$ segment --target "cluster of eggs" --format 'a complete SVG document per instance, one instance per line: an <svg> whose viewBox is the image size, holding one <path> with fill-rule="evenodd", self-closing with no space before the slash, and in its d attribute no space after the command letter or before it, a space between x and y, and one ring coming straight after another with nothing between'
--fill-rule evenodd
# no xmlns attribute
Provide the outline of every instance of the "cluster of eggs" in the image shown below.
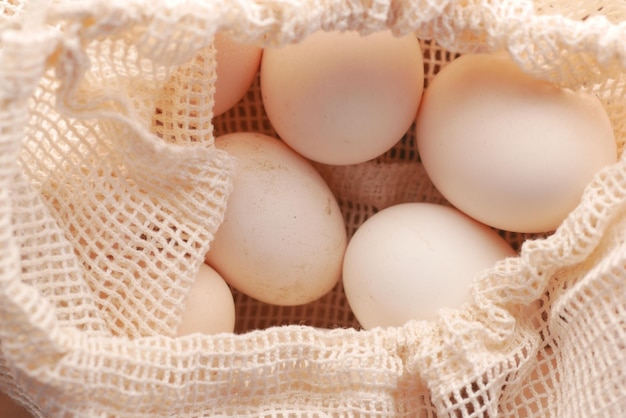
<svg viewBox="0 0 626 418"><path fill-rule="evenodd" d="M323 296L341 280L351 308L362 327L398 326L412 319L432 319L441 307L456 307L468 300L472 278L482 270L516 253L494 230L518 232L547 232L555 229L578 203L584 188L598 170L618 159L612 125L598 98L590 93L565 89L528 76L505 54L462 55L443 68L424 91L424 66L419 41L414 35L397 37L385 31L363 36L353 32L317 32L295 44L262 50L259 46L236 44L222 34L216 35L217 75L214 114L220 114L240 101L260 70L261 94L266 115L281 139L253 132L232 133L216 138L215 146L237 157L238 165L224 220L214 239L197 283L212 301L192 290L187 311L196 309L202 314L185 312L179 333L233 331L235 306L227 285L265 303L288 306L309 303ZM453 207L424 203L405 203L383 209L365 221L352 237L348 237L336 197L310 162L334 165L360 164L380 156L399 142L414 123L419 156L430 179ZM205 325L188 325L201 317Z"/></svg>

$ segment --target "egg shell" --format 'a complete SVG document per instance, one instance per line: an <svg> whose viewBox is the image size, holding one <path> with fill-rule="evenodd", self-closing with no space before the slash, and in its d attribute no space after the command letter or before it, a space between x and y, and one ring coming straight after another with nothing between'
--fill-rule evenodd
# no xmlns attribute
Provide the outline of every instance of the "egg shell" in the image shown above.
<svg viewBox="0 0 626 418"><path fill-rule="evenodd" d="M463 56L452 62L436 75L424 94L416 124L417 147L425 169L434 185L454 206L480 221L500 229L518 232L544 232L554 230L578 204L584 188L598 171L617 160L616 143L611 123L598 98L589 93L571 91L530 77L505 55L476 54Z"/></svg>
<svg viewBox="0 0 626 418"><path fill-rule="evenodd" d="M377 327L400 326L411 320L434 320L440 308L458 308L470 299L470 287L475 276L483 270L494 265L498 260L515 255L514 250L493 230L450 207L426 203L403 203L382 210L366 220L351 238L345 254L343 269L343 283L348 302L361 326L366 329Z"/></svg>
<svg viewBox="0 0 626 418"><path fill-rule="evenodd" d="M228 35L222 32L218 32L215 36L214 41L214 45L216 49L216 69L217 81L216 79L213 113L215 117L230 109L242 99L252 84L259 70L263 50L260 46L252 44L247 44L236 42Z"/></svg>
<svg viewBox="0 0 626 418"><path fill-rule="evenodd" d="M217 232L206 259L233 287L250 296L264 302L277 305L300 305L316 300L331 290L340 279L343 256L347 242L346 228L338 205L330 189L310 163L276 138L254 133L233 133L216 138L216 146L238 158L238 165L233 181L233 191L229 197L224 220Z"/></svg>
<svg viewBox="0 0 626 418"><path fill-rule="evenodd" d="M8 395L0 391L0 416L10 418L33 418L33 415L29 413L27 409Z"/></svg>
<svg viewBox="0 0 626 418"><path fill-rule="evenodd" d="M516 397L514 401L517 407L515 410L515 416L519 418L530 418L540 416L551 416L547 413L550 406L550 399L555 396L555 392L559 386L558 359L554 354L550 347L545 347L537 353L536 361L533 365L532 369L523 377L523 389Z"/></svg>
<svg viewBox="0 0 626 418"><path fill-rule="evenodd" d="M227 332L234 332L235 324L235 304L231 290L221 276L213 268L203 263L199 268L195 281L188 294L177 331L177 335L181 336L195 333L212 334Z"/></svg>
<svg viewBox="0 0 626 418"><path fill-rule="evenodd" d="M317 31L302 41L279 48L266 48L261 62L260 77L263 103L269 119L281 138L299 153L312 160L328 164L339 165L355 164L375 158L388 150L400 140L414 122L423 89L423 59L418 39L414 36L395 37L387 30L363 36L354 31L341 32Z"/></svg>

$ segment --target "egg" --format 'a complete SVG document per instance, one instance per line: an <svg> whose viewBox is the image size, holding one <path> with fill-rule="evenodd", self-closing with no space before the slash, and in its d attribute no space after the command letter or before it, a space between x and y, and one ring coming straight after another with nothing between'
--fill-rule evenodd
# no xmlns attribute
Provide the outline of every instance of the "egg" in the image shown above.
<svg viewBox="0 0 626 418"><path fill-rule="evenodd" d="M206 258L207 263L215 268L231 286L256 299L270 304L288 306L299 305L314 301L330 291L340 279L343 256L347 242L346 228L337 201L326 183L310 163L276 138L256 133L232 133L216 138L216 146L237 158L238 164L233 180L233 190L228 199L223 222L219 227Z"/></svg>
<svg viewBox="0 0 626 418"><path fill-rule="evenodd" d="M272 125L283 140L296 151L307 158L318 162L335 165L355 164L372 159L386 152L402 138L414 121L423 89L423 59L418 39L412 35L396 37L386 30L363 36L356 32L317 31L302 41L279 48L266 48L261 62L260 79L263 104Z"/></svg>
<svg viewBox="0 0 626 418"><path fill-rule="evenodd" d="M201 264L193 285L189 291L181 317L181 321L178 326L176 332L177 336L181 336L195 333L212 334L227 332L233 332L235 327L235 305L232 293L228 285L216 271L206 264Z"/></svg>
<svg viewBox="0 0 626 418"><path fill-rule="evenodd" d="M536 358L537 362L533 364L531 371L524 378L523 389L515 399L516 407L515 416L522 418L541 416L549 416L547 412L550 405L549 401L558 387L559 381L559 377L557 358L549 347L545 351L539 351Z"/></svg>
<svg viewBox="0 0 626 418"><path fill-rule="evenodd" d="M411 320L434 320L440 308L458 308L471 299L470 288L474 277L483 270L492 266L499 260L515 255L515 251L492 229L473 220L454 208L428 203L403 203L386 208L367 219L357 230L349 242L345 255L343 267L343 284L349 305L362 327L368 329L377 327L400 326Z"/></svg>
<svg viewBox="0 0 626 418"><path fill-rule="evenodd" d="M254 44L247 44L236 42L228 35L222 32L218 32L215 36L214 41L214 45L216 49L216 69L217 81L216 79L213 113L215 117L230 109L242 99L252 84L258 72L260 65L262 53L262 48Z"/></svg>
<svg viewBox="0 0 626 418"><path fill-rule="evenodd" d="M554 230L579 203L583 190L597 171L617 160L616 143L611 123L599 99L592 94L565 89L526 75L509 57L499 54L464 55L451 63L435 76L424 95L416 122L417 145L425 170L435 186L450 203L479 221L500 229L517 232L545 232Z"/></svg>
<svg viewBox="0 0 626 418"><path fill-rule="evenodd" d="M20 418L33 418L33 415L28 412L28 410L17 401L12 398L8 395L0 391L0 411L3 417Z"/></svg>

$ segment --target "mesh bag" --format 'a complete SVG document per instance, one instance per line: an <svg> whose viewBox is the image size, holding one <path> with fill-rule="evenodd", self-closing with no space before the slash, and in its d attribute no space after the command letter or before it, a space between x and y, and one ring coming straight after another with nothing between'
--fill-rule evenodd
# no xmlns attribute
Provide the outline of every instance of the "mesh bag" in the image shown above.
<svg viewBox="0 0 626 418"><path fill-rule="evenodd" d="M620 156L626 139L626 4L617 0L453 0L79 1L0 0L0 388L38 417L201 417L205 416L272 417L376 416L381 417L618 417L626 408L626 160L600 171L586 187L580 204L556 230L540 237L501 232L520 255L503 261L475 277L470 305L441 311L435 321L414 321L397 328L359 330L339 285L325 297L308 305L287 308L266 305L236 292L237 333L174 337L186 295L222 218L231 187L234 159L212 146L216 134L247 130L275 135L263 111L257 80L239 105L215 119L212 113L215 74L214 32L224 29L236 40L271 46L297 42L316 30L357 30L364 34L389 28L399 35L415 32L424 52L426 82L460 53L506 51L529 74L575 90L589 90L601 98L613 124ZM425 176L410 132L394 149L372 162L343 167L316 166L338 197L350 235L372 213L399 202L420 201L446 203Z"/></svg>

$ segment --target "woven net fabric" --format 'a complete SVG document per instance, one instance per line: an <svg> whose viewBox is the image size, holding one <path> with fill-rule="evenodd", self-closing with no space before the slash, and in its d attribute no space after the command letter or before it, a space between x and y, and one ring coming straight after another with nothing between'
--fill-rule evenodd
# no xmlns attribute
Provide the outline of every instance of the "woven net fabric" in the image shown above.
<svg viewBox="0 0 626 418"><path fill-rule="evenodd" d="M425 84L460 53L505 51L530 75L573 89L591 91L600 98L612 122L621 157L626 137L626 7L617 1L513 0L392 0L142 1L0 0L0 388L39 417L202 417L206 416L269 417L563 417L620 416L626 407L626 161L622 159L598 173L588 185L578 206L556 231L540 236L501 232L520 254L497 264L475 278L471 305L441 311L436 321L415 321L395 328L360 330L340 286L318 301L301 307L271 307L236 292L237 333L174 337L185 298L222 219L232 185L234 159L212 145L216 135L244 130L276 135L263 111L258 79L238 106L214 119L215 50L211 37L221 29L237 40L272 47L297 42L317 30L392 31L398 35L414 33L420 38L425 64ZM410 131L391 151L371 162L345 167L316 166L339 200L350 235L372 214L397 202L422 201L447 204L425 175Z"/></svg>

